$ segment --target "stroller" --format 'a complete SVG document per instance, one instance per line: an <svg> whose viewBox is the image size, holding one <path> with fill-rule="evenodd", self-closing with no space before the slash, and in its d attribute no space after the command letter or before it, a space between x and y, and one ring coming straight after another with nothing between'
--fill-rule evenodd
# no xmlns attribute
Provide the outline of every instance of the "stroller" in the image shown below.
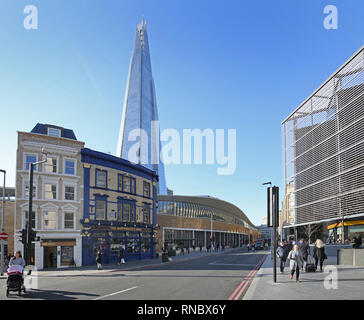
<svg viewBox="0 0 364 320"><path fill-rule="evenodd" d="M22 291L26 292L25 288L23 285L23 267L19 265L14 265L8 268L7 273L8 276L7 281L7 287L6 296L9 297L9 293L12 292L18 292L18 295L21 296L21 291Z"/></svg>

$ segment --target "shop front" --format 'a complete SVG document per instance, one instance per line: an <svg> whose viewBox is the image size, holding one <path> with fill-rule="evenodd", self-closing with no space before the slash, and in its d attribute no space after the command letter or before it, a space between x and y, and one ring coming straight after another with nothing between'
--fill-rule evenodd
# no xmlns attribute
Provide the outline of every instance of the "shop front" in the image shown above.
<svg viewBox="0 0 364 320"><path fill-rule="evenodd" d="M344 223L344 228L345 240L351 242L353 241L354 237L356 237L360 236L364 239L364 220L346 220ZM328 225L327 227L329 234L329 242L332 243L341 243L342 241L342 223L341 221Z"/></svg>
<svg viewBox="0 0 364 320"><path fill-rule="evenodd" d="M43 253L42 259L43 261L43 269L52 268L58 268L74 266L76 265L75 260L75 255L76 239L43 239L40 243Z"/></svg>
<svg viewBox="0 0 364 320"><path fill-rule="evenodd" d="M93 225L84 229L83 236L82 264L85 266L95 264L97 252L100 250L103 255L102 262L107 264L119 262L119 255L122 247L124 249L124 258L126 262L129 261L145 259L151 259L155 257L155 239L153 236L153 228L147 227L133 228L135 227L109 226L105 226Z"/></svg>

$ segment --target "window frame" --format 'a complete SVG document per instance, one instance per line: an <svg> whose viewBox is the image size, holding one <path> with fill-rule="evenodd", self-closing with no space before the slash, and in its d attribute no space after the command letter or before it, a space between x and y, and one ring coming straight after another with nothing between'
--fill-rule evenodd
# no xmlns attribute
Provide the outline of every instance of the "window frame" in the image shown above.
<svg viewBox="0 0 364 320"><path fill-rule="evenodd" d="M61 129L51 127L47 127L47 135L53 137L61 138ZM53 130L57 132L58 134L59 135L51 134L50 135L50 130Z"/></svg>
<svg viewBox="0 0 364 320"><path fill-rule="evenodd" d="M64 209L62 213L62 229L65 230L75 230L76 228L76 214L75 210L72 210ZM72 214L73 216L72 223L73 221L73 227L71 228L66 228L66 214Z"/></svg>
<svg viewBox="0 0 364 320"><path fill-rule="evenodd" d="M23 199L29 199L29 193L27 197L26 192L26 185L29 184L29 178L23 178L23 183L22 181L23 186L22 195L23 195ZM38 183L37 179L35 179L36 181L33 180L33 189L35 186L35 195L31 198L34 200L38 200L37 193L38 195Z"/></svg>
<svg viewBox="0 0 364 320"><path fill-rule="evenodd" d="M22 224L22 229L25 229L27 220L26 218L26 214L28 211L28 206L27 204L25 208L24 206L21 210L21 215L22 219L21 226ZM34 222L35 226L34 226L33 230L38 230L37 225L38 221L37 214L37 208L34 208L33 206L34 218Z"/></svg>
<svg viewBox="0 0 364 320"><path fill-rule="evenodd" d="M151 198L151 183L147 181L144 180L143 183L143 197L150 198ZM145 185L148 185L148 191L149 195L146 195L145 192Z"/></svg>
<svg viewBox="0 0 364 320"><path fill-rule="evenodd" d="M34 162L38 162L38 155L37 153L27 152L23 152L23 170L25 171L29 171L30 165L29 165L27 169L27 162L26 160L27 156L35 156L35 160L37 160ZM38 165L35 165L34 168L34 172L37 171L38 171Z"/></svg>
<svg viewBox="0 0 364 320"><path fill-rule="evenodd" d="M96 197L95 200L95 221L106 221L107 219L107 199L102 197ZM97 202L100 201L104 203L104 214L103 219L98 219L97 214Z"/></svg>
<svg viewBox="0 0 364 320"><path fill-rule="evenodd" d="M42 172L46 174L58 174L59 172L59 156L55 156L51 155L46 157L48 161L48 158L53 159L57 160L56 161L56 172L47 172L46 170L47 164L45 163L43 163L42 168Z"/></svg>
<svg viewBox="0 0 364 320"><path fill-rule="evenodd" d="M63 181L63 200L66 201L77 201L77 183L65 181ZM67 199L66 198L66 187L73 187L74 189L74 198L73 200Z"/></svg>
<svg viewBox="0 0 364 320"><path fill-rule="evenodd" d="M58 230L58 209L54 208L44 208L42 211L42 230L45 231L53 231ZM45 215L49 213L50 212L54 212L55 214L55 228L50 229L45 227Z"/></svg>
<svg viewBox="0 0 364 320"><path fill-rule="evenodd" d="M107 189L108 183L107 183L108 178L108 174L107 170L96 168L95 171L95 187L98 188L103 189ZM97 185L97 176L98 172L103 173L105 173L105 186L103 187Z"/></svg>
<svg viewBox="0 0 364 320"><path fill-rule="evenodd" d="M48 201L55 201L59 199L59 183L58 181L44 180L43 181L42 199ZM45 196L46 192L45 187L46 184L51 184L52 186L55 185L56 187L56 192L55 190L56 196L56 198L54 199L46 198ZM52 193L54 192L52 191L51 191Z"/></svg>
<svg viewBox="0 0 364 320"><path fill-rule="evenodd" d="M63 159L63 174L69 176L76 176L77 174L77 159L73 158L65 157ZM74 164L74 174L66 173L66 161L72 161Z"/></svg>
<svg viewBox="0 0 364 320"><path fill-rule="evenodd" d="M143 212L143 223L146 224L152 224L151 221L152 220L151 217L151 205L146 203L145 203L142 208ZM145 217L146 215L144 211L146 208L148 211L148 222L145 221Z"/></svg>

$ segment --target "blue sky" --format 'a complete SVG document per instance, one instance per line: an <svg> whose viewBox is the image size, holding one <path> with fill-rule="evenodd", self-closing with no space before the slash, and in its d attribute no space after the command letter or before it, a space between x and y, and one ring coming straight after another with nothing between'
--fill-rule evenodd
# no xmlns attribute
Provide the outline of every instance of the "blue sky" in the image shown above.
<svg viewBox="0 0 364 320"><path fill-rule="evenodd" d="M8 185L15 186L16 131L30 131L37 122L54 124L74 129L77 138L86 142L87 147L114 154L116 149L129 63L134 41L135 29L143 14L147 22L161 128L192 129L237 129L237 170L232 176L217 176L216 165L166 165L167 184L176 194L211 195L236 204L250 217L253 223L260 224L266 213L266 192L261 182L270 181L282 187L281 122L292 111L356 51L363 45L364 23L362 16L364 5L363 0L305 0L250 1L232 0L141 0L137 1L65 0L2 0L0 9L0 166L9 172ZM30 3L38 7L38 30L24 30L24 7ZM323 26L325 5L337 5L339 24L337 30L326 30Z"/></svg>

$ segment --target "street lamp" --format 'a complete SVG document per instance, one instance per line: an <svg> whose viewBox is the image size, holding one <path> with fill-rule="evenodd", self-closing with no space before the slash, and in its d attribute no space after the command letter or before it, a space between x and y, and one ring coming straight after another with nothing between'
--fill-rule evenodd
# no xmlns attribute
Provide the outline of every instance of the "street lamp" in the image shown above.
<svg viewBox="0 0 364 320"><path fill-rule="evenodd" d="M2 205L1 225L1 232L3 233L5 230L5 225L4 227L5 220L4 222L5 210L5 189L6 175L6 171L2 169L0 169L0 173L1 171L4 175L3 186ZM1 255L0 270L0 274L3 275L4 267L4 260L5 256L4 249L4 240L1 240Z"/></svg>
<svg viewBox="0 0 364 320"><path fill-rule="evenodd" d="M45 158L44 160L32 163L29 163L29 198L28 217L28 221L26 226L27 232L27 243L24 251L26 252L26 265L30 265L31 261L32 243L32 214L33 216L32 209L33 187L33 182L34 168L35 166L46 162L47 160L47 154L44 149L42 147L41 151L43 155Z"/></svg>

